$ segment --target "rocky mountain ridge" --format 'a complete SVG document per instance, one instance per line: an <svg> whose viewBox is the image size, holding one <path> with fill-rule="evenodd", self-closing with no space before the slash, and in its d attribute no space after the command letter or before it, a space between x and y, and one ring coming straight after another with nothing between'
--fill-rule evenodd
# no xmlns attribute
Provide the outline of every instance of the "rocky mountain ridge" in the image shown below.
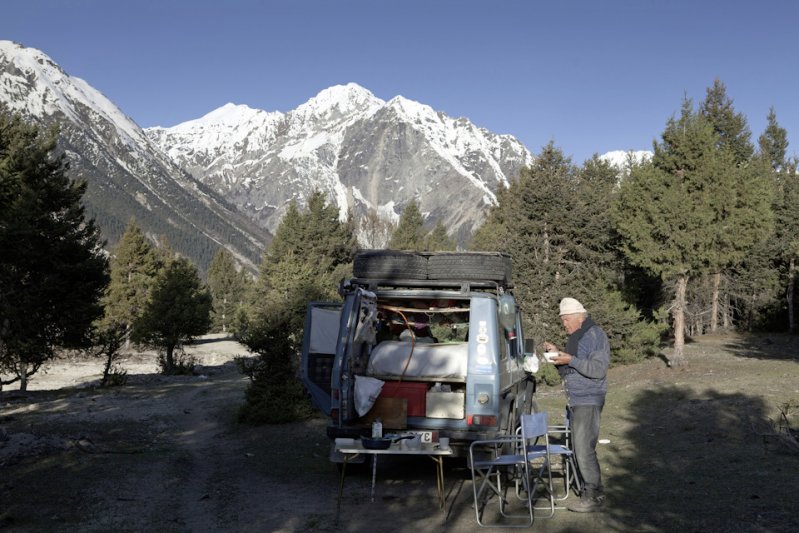
<svg viewBox="0 0 799 533"><path fill-rule="evenodd" d="M508 135L497 135L474 125L465 118L453 119L424 105L397 95L386 103L355 83L327 88L310 100L288 113L268 112L230 103L198 119L169 128L146 128L148 137L190 174L223 196L264 227L273 232L290 200L303 201L312 189L322 189L339 208L342 220L350 210L358 217L372 209L388 220L397 220L405 204L412 199L417 200L430 225L440 220L454 237L464 241L482 221L487 207L496 203L495 188L508 183L524 165L532 163L532 155L519 141Z"/></svg>
<svg viewBox="0 0 799 533"><path fill-rule="evenodd" d="M153 144L140 128L103 95L83 80L68 75L43 52L8 41L0 41L0 100L6 107L43 126L59 125L58 146L68 156L72 178L86 180L88 187L84 200L89 214L95 218L110 246L116 242L131 218L154 240L166 240L178 252L189 257L204 271L220 246L226 246L246 268L254 269L269 238L268 234L213 191L187 173Z"/></svg>

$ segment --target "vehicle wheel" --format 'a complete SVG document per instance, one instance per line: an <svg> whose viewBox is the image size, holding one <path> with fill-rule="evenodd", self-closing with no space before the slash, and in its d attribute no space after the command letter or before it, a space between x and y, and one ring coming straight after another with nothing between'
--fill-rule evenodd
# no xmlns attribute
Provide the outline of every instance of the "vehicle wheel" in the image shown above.
<svg viewBox="0 0 799 533"><path fill-rule="evenodd" d="M428 258L428 278L435 280L486 280L507 283L511 283L511 258L506 254L491 252L460 252L431 254Z"/></svg>
<svg viewBox="0 0 799 533"><path fill-rule="evenodd" d="M427 279L427 269L428 261L427 257L410 252L386 250L373 250L356 254L353 265L353 273L356 278L379 279L409 279L420 280Z"/></svg>

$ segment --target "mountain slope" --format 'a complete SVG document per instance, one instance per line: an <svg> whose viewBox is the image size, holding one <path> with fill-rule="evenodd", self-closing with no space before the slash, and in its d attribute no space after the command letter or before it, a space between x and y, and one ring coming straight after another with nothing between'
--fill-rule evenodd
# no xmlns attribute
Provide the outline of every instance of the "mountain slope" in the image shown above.
<svg viewBox="0 0 799 533"><path fill-rule="evenodd" d="M180 168L154 145L139 127L110 101L84 81L70 76L42 52L8 41L0 41L0 99L9 109L43 125L57 124L60 128L59 145L69 157L72 178L87 180L88 186L84 201L91 216L95 217L106 239L112 244L117 241L131 217L155 240L164 236L175 250L190 258L204 271L220 245L225 246L248 268L253 269L269 236L214 192Z"/></svg>
<svg viewBox="0 0 799 533"><path fill-rule="evenodd" d="M396 220L407 201L417 200L430 225L439 221L462 243L482 221L487 207L496 203L495 188L508 183L524 165L532 163L532 154L519 142L509 135L496 135L462 118L455 120L426 106L399 96L385 102L357 84L330 87L292 111L271 113L229 103L199 119L168 128L146 128L147 135L185 170L223 196L264 227L274 231L289 201L305 199L312 189L322 189L339 208L342 220L350 210L357 217L372 208Z"/></svg>

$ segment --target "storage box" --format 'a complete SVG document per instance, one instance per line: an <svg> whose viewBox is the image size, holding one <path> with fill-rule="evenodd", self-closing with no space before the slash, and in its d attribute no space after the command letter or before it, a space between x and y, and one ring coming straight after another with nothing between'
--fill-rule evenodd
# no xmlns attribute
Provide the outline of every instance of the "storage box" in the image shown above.
<svg viewBox="0 0 799 533"><path fill-rule="evenodd" d="M407 416L412 417L425 417L425 395L428 388L428 384L423 382L406 382L386 381L383 386L380 394L380 398L402 398L407 400Z"/></svg>
<svg viewBox="0 0 799 533"><path fill-rule="evenodd" d="M407 428L407 400L400 398L386 398L378 397L369 412L362 419L366 427L370 427L372 422L379 417L382 422L384 435L389 430L399 430Z"/></svg>
<svg viewBox="0 0 799 533"><path fill-rule="evenodd" d="M431 391L426 393L426 416L430 418L463 419L465 415L465 393L459 392L435 392Z"/></svg>

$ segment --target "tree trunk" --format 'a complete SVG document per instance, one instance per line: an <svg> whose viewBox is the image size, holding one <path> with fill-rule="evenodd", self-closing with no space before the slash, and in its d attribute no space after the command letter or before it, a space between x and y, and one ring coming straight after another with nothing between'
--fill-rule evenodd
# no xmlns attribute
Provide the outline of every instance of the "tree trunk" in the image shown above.
<svg viewBox="0 0 799 533"><path fill-rule="evenodd" d="M164 374L170 374L173 372L174 364L173 356L174 350L174 346L167 346L164 363Z"/></svg>
<svg viewBox="0 0 799 533"><path fill-rule="evenodd" d="M721 281L721 273L719 271L713 275L713 283L711 307L710 324L710 332L713 333L717 331L718 327L719 305L719 289Z"/></svg>
<svg viewBox="0 0 799 533"><path fill-rule="evenodd" d="M794 293L795 283L796 267L795 258L791 257L789 264L789 278L786 297L788 308L789 333L795 333L796 329L794 310Z"/></svg>
<svg viewBox="0 0 799 533"><path fill-rule="evenodd" d="M222 333L226 333L227 332L226 323L226 311L228 302L227 299L227 295L225 295L223 301L222 323Z"/></svg>
<svg viewBox="0 0 799 533"><path fill-rule="evenodd" d="M679 367L686 365L687 363L684 356L685 332L685 316L686 294L688 278L687 275L680 275L677 280L676 285L676 293L673 311L674 325L674 351L669 361L670 366Z"/></svg>
<svg viewBox="0 0 799 533"><path fill-rule="evenodd" d="M20 380L20 386L19 390L23 392L27 391L28 377L28 367L27 363L21 362L18 367L18 373Z"/></svg>
<svg viewBox="0 0 799 533"><path fill-rule="evenodd" d="M724 303L724 307L722 316L723 318L723 328L727 331L731 329L731 321L732 323L730 300L729 289L725 292Z"/></svg>

